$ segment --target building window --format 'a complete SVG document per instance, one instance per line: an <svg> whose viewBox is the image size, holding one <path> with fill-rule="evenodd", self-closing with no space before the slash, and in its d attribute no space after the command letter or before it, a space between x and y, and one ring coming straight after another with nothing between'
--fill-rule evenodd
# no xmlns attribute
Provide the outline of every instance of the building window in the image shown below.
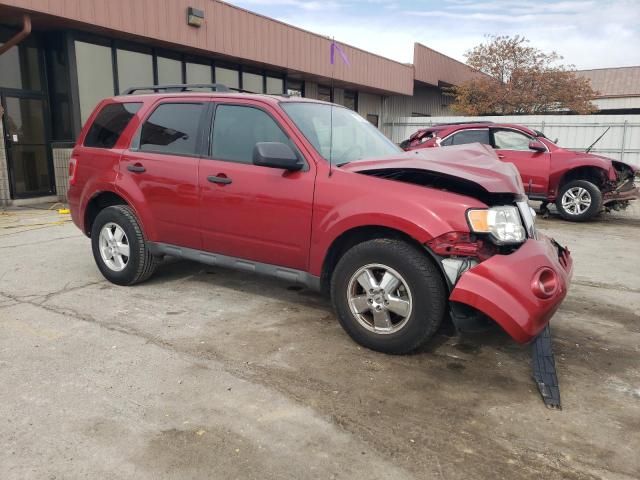
<svg viewBox="0 0 640 480"><path fill-rule="evenodd" d="M204 105L197 103L168 103L159 105L142 127L139 144L139 150L159 153L170 154L188 155L193 156L197 155L197 142L199 127Z"/></svg>
<svg viewBox="0 0 640 480"><path fill-rule="evenodd" d="M344 98L343 105L348 108L354 111L357 111L357 92L355 91L349 90L345 90L344 93Z"/></svg>
<svg viewBox="0 0 640 480"><path fill-rule="evenodd" d="M326 86L319 85L318 88L318 100L329 102L333 101L332 89L330 87Z"/></svg>
<svg viewBox="0 0 640 480"><path fill-rule="evenodd" d="M215 66L215 79L216 83L222 84L230 88L239 88L239 71L222 67Z"/></svg>
<svg viewBox="0 0 640 480"><path fill-rule="evenodd" d="M88 132L83 145L87 147L112 149L122 133L133 117L141 107L142 103L117 103L104 106L100 112Z"/></svg>
<svg viewBox="0 0 640 480"><path fill-rule="evenodd" d="M212 84L212 73L210 65L205 65L197 63L186 63L186 83L191 84Z"/></svg>
<svg viewBox="0 0 640 480"><path fill-rule="evenodd" d="M366 118L370 123L376 127L379 127L379 116L375 114L367 114Z"/></svg>
<svg viewBox="0 0 640 480"><path fill-rule="evenodd" d="M162 85L179 84L183 84L182 71L182 62L174 59L158 56L157 61L158 84Z"/></svg>
<svg viewBox="0 0 640 480"><path fill-rule="evenodd" d="M118 83L120 94L129 88L153 85L154 81L152 55L133 51L118 49L116 52L117 57L118 77Z"/></svg>
<svg viewBox="0 0 640 480"><path fill-rule="evenodd" d="M103 99L114 95L114 84L112 58L112 49L108 47L79 41L75 41L77 72L81 118L82 124L84 124L97 104Z"/></svg>
<svg viewBox="0 0 640 480"><path fill-rule="evenodd" d="M287 89L286 94L290 96L297 97L304 97L304 82L299 80L287 79Z"/></svg>
<svg viewBox="0 0 640 480"><path fill-rule="evenodd" d="M284 81L282 78L266 77L266 94L284 94Z"/></svg>
<svg viewBox="0 0 640 480"><path fill-rule="evenodd" d="M257 74L246 72L242 72L242 89L255 93L264 93L263 76Z"/></svg>
<svg viewBox="0 0 640 480"><path fill-rule="evenodd" d="M0 56L0 87L30 90L42 90L40 62L38 48L22 44L13 47Z"/></svg>
<svg viewBox="0 0 640 480"><path fill-rule="evenodd" d="M223 160L251 164L253 160L253 152L257 142L276 142L285 143L295 150L294 146L276 122L265 112L257 108L234 105L219 105L216 110L212 135L212 159ZM237 131L243 131L242 135L238 135Z"/></svg>
<svg viewBox="0 0 640 480"><path fill-rule="evenodd" d="M46 40L47 48L46 52L50 98L52 134L52 140L60 142L72 142L74 138L74 132L72 116L72 107L69 74L69 58L64 35L60 35L50 34Z"/></svg>

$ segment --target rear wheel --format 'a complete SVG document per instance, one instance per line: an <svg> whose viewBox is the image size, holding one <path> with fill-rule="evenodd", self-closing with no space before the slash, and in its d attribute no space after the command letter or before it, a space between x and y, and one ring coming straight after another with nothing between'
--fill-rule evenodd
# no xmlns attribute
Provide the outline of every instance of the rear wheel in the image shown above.
<svg viewBox="0 0 640 480"><path fill-rule="evenodd" d="M390 239L374 239L355 246L345 253L339 261L332 275L331 288L332 301L342 326L355 341L368 348L386 353L403 354L416 349L428 340L438 328L446 312L446 289L439 271L430 259L418 248L402 240Z"/></svg>
<svg viewBox="0 0 640 480"><path fill-rule="evenodd" d="M141 227L132 209L125 205L117 205L106 208L99 212L92 226L91 235L93 255L97 265L104 277L111 282L120 285L132 285L144 281L154 272L158 262L157 258L153 257L147 247Z"/></svg>
<svg viewBox="0 0 640 480"><path fill-rule="evenodd" d="M596 185L586 180L576 180L567 183L560 188L556 202L556 206L560 214L564 219L572 221L585 221L591 219L599 214L602 208L602 194Z"/></svg>

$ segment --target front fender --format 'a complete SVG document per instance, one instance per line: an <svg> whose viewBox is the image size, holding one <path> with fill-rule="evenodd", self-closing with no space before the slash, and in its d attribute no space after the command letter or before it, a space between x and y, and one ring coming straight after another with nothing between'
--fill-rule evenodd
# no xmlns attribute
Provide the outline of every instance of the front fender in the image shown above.
<svg viewBox="0 0 640 480"><path fill-rule="evenodd" d="M351 230L362 227L382 227L399 231L423 244L433 238L451 231L469 231L466 219L466 210L470 208L482 208L487 206L476 199L431 188L354 173L337 171L330 179L318 179L316 187L309 268L311 274L320 275L325 258L332 244L342 235Z"/></svg>

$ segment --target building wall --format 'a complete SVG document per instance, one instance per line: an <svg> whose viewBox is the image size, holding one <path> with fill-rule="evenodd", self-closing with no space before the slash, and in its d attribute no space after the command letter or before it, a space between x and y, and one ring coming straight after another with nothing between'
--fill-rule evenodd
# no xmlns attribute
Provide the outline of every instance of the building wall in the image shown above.
<svg viewBox="0 0 640 480"><path fill-rule="evenodd" d="M631 96L629 97L620 97L602 98L598 98L593 101L597 108L601 110L617 110L636 109L640 109L640 96Z"/></svg>
<svg viewBox="0 0 640 480"><path fill-rule="evenodd" d="M8 169L5 146L4 138L4 134L2 122L0 120L0 206L7 206L10 202L10 195L8 173Z"/></svg>
<svg viewBox="0 0 640 480"><path fill-rule="evenodd" d="M394 61L341 43L350 65L338 58L333 66L330 62L331 39L283 23L216 0L174 0L160 2L156 0L57 0L53 1L33 0L0 0L0 7L15 7L56 17L68 28L77 28L94 32L121 32L127 35L154 41L170 48L174 45L192 50L194 54L214 53L277 68L307 73L312 75L339 80L391 93L411 94L413 86L413 68L409 65ZM204 24L198 29L186 24L186 13L189 6L203 10L205 17Z"/></svg>
<svg viewBox="0 0 640 480"><path fill-rule="evenodd" d="M378 95L360 92L358 95L358 112L362 117L366 118L370 114L374 115L378 115L379 119L379 123L378 127L381 127L384 121L382 107L382 97Z"/></svg>
<svg viewBox="0 0 640 480"><path fill-rule="evenodd" d="M392 134L391 126L396 119L415 116L428 117L437 117L451 115L450 105L453 103L453 98L445 95L440 88L416 84L413 96L396 95L386 98L384 104L384 122L380 127L384 134L391 138Z"/></svg>

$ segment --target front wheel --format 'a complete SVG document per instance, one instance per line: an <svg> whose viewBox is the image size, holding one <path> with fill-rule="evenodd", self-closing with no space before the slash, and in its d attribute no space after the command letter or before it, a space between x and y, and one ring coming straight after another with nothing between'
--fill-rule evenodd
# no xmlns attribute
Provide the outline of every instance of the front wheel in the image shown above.
<svg viewBox="0 0 640 480"><path fill-rule="evenodd" d="M426 254L417 247L401 240L391 239L374 239L357 245L346 252L339 261L332 275L331 288L332 300L340 322L347 333L358 343L368 348L386 353L401 354L411 352L431 338L441 323L446 311L446 289L441 274Z"/></svg>
<svg viewBox="0 0 640 480"><path fill-rule="evenodd" d="M596 185L586 180L576 180L567 183L560 188L556 202L556 206L561 216L566 220L579 222L590 220L599 214L602 208L602 194Z"/></svg>

